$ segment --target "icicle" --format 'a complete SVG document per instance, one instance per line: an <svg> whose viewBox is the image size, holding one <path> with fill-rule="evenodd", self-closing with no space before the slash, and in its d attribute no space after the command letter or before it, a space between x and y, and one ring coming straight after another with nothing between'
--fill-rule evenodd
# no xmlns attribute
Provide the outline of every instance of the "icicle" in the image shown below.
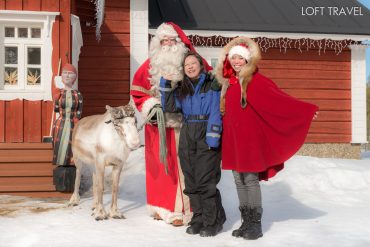
<svg viewBox="0 0 370 247"><path fill-rule="evenodd" d="M101 39L101 30L100 30L104 20L104 12L105 0L94 0L94 2L96 10L96 38L99 42Z"/></svg>

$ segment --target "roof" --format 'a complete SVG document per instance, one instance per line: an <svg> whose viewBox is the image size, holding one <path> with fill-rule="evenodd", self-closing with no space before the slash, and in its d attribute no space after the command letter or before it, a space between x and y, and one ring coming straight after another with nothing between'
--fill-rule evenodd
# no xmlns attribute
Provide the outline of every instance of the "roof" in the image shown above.
<svg viewBox="0 0 370 247"><path fill-rule="evenodd" d="M155 28L164 22L171 21L179 25L185 30L207 30L230 31L245 31L303 33L340 34L363 35L370 35L370 11L364 6L356 0L151 0L149 3L149 28ZM316 15L310 15L316 5ZM337 13L342 15L335 15L333 7L337 7ZM349 11L353 10L349 15Z"/></svg>

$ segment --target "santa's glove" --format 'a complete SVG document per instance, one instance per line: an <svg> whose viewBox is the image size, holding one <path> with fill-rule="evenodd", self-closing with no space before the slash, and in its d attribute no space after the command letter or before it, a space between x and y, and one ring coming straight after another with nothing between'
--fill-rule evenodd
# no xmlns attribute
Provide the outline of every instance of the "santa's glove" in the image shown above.
<svg viewBox="0 0 370 247"><path fill-rule="evenodd" d="M160 104L157 104L153 106L149 112L149 115L147 116L151 116L150 120L149 121L150 123L155 124L157 123L157 114L156 114L158 110L161 110L162 112L162 108Z"/></svg>

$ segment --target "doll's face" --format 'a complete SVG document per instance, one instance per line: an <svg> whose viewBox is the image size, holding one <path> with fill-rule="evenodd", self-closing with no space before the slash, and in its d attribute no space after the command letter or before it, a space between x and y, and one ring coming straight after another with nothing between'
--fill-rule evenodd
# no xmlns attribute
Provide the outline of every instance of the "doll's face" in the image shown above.
<svg viewBox="0 0 370 247"><path fill-rule="evenodd" d="M245 58L239 55L235 54L231 57L230 62L230 63L235 72L238 74L246 63L247 63Z"/></svg>
<svg viewBox="0 0 370 247"><path fill-rule="evenodd" d="M196 57L192 55L191 55L187 57L186 58L184 62L184 71L186 75L187 76L191 79L194 79L199 77L201 71L201 67L200 63Z"/></svg>
<svg viewBox="0 0 370 247"><path fill-rule="evenodd" d="M62 73L62 80L65 85L71 87L76 80L77 75L76 74L74 71L67 70L63 70Z"/></svg>

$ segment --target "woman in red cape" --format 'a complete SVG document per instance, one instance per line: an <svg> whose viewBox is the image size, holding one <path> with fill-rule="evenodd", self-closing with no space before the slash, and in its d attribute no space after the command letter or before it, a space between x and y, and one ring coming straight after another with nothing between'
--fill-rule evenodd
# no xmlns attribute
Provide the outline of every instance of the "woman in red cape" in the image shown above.
<svg viewBox="0 0 370 247"><path fill-rule="evenodd" d="M258 72L257 65L261 58L260 49L254 41L245 37L240 37L234 39L225 46L219 59L216 71L216 77L222 86L221 99L221 112L223 112L222 161L222 169L232 170L234 177L240 204L242 223L240 228L232 232L233 236L248 239L256 239L263 236L261 226L262 209L261 194L259 180L267 180L284 168L284 162L294 155L303 144L306 137L312 120L318 110L317 106L298 100L283 92L269 79Z"/></svg>

